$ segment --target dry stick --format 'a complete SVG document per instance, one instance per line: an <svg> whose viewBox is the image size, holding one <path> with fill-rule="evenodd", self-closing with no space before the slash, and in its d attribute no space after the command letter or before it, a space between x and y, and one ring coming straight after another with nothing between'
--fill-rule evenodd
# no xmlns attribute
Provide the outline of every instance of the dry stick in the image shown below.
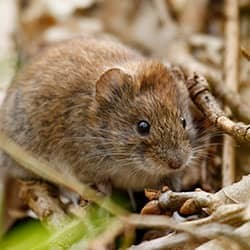
<svg viewBox="0 0 250 250"><path fill-rule="evenodd" d="M168 238L167 244L177 244L182 243L188 240L187 237L192 237L192 235L197 233L193 230L201 230L201 225L208 224L212 222L218 222L222 223L239 224L239 222L249 221L250 218L249 213L250 206L249 205L250 180L250 176L246 176L239 182L224 188L215 194L210 194L204 191L177 193L171 192L168 194L166 193L162 194L161 201L161 206L164 207L164 206L172 208L174 204L170 204L175 202L179 203L183 203L184 199L182 198L188 199L192 198L196 200L197 204L201 207L206 207L213 212L212 216L202 219L182 223L177 226L179 227L184 226L189 227L192 232L189 236L177 235L176 238ZM236 230L234 235L228 235L228 237L232 239L242 246L246 247L246 241L247 237L244 237L243 232L239 236L238 230ZM148 226L151 222L147 222L147 216L144 221ZM249 235L250 231L245 229L244 233ZM208 227L208 234L211 232L210 225ZM242 204L246 201L247 205ZM193 235L198 238L200 238L197 235ZM184 232L188 233L184 228ZM245 249L249 249L250 245ZM153 222L156 223L157 219ZM250 229L250 226L246 227Z"/></svg>
<svg viewBox="0 0 250 250"><path fill-rule="evenodd" d="M180 229L186 233L169 236L165 236L158 239L143 243L137 246L132 247L131 250L136 250L145 249L149 250L164 249L168 247L173 247L184 243L193 239L194 237L198 239L206 237L210 238L215 238L222 235L237 242L244 249L249 249L250 245L244 236L241 229L238 233L238 229L234 232L223 229L224 225L218 224L217 225L222 227L213 233L213 224L207 224L214 221L233 224L250 220L249 211L250 175L249 175L242 178L242 180L232 185L226 187L214 194L211 194L203 191L191 192L185 192L181 193L168 191L162 194L159 199L162 208L170 209L176 206L176 204L182 205L186 199L194 199L199 207L208 208L213 214L213 219L202 219L194 221L186 222L176 225L176 230ZM163 218L159 218L159 216L151 217L153 216L143 216L139 222L138 217L133 219L133 222L138 226L154 226L163 227L169 223ZM206 223L207 229L202 232L204 223ZM246 229L245 234L249 233ZM248 203L247 207L244 203Z"/></svg>
<svg viewBox="0 0 250 250"><path fill-rule="evenodd" d="M51 230L61 229L65 224L65 223L70 221L69 217L65 213L60 204L58 199L51 195L50 188L47 184L43 183L38 183L34 181L26 181L21 187L19 191L19 195L21 199L25 201L26 204L33 210L40 220L44 221L47 228Z"/></svg>
<svg viewBox="0 0 250 250"><path fill-rule="evenodd" d="M170 228L177 231L183 231L184 233L177 234L172 237L168 236L164 237L165 247L176 246L185 242L191 240L195 238L199 239L201 238L208 239L212 239L217 236L224 235L228 235L236 241L239 242L244 240L237 237L231 234L233 228L227 225L220 224L216 223L211 223L208 221L209 224L205 225L199 225L191 224L186 222L182 223L176 223L176 221L166 216L152 215L142 215L132 214L127 217L123 217L124 222L137 227L138 228ZM100 249L114 237L116 236L120 229L122 229L121 225L119 221L114 221L114 225L108 228L108 230L103 233L100 238L98 237L96 241L91 243L93 244L91 249ZM130 248L137 250L136 246ZM165 242L165 238L169 239ZM214 225L217 227L214 230ZM108 231L109 230L113 231L113 233ZM137 248L140 249L145 249L143 248ZM154 249L159 249L157 248L151 248Z"/></svg>
<svg viewBox="0 0 250 250"><path fill-rule="evenodd" d="M182 233L164 236L150 241L146 241L136 246L132 246L129 250L161 250L169 248L176 247L194 239L200 240L213 239L219 236L223 236L236 242L240 245L249 250L250 245L247 240L237 233L234 232L232 227L216 223L212 224L206 225L193 229L193 234L191 235L187 233Z"/></svg>
<svg viewBox="0 0 250 250"><path fill-rule="evenodd" d="M198 237L199 232L199 228L207 225L212 223L208 220L206 224L193 223L192 225L191 221L181 223L175 222L177 221L173 219L166 216L156 215L143 215L131 214L128 218L127 216L127 221L132 225L136 226L138 228L158 228L156 229L163 228L161 229L169 228L176 231L181 231L187 233L191 236L196 237ZM244 215L240 216L243 217Z"/></svg>
<svg viewBox="0 0 250 250"><path fill-rule="evenodd" d="M220 100L224 102L227 106L229 106L235 116L244 122L250 123L250 108L247 104L242 102L242 99L239 93L228 88L219 83L213 83L215 84L210 84L212 85L214 94L219 97Z"/></svg>
<svg viewBox="0 0 250 250"><path fill-rule="evenodd" d="M213 69L214 68L210 67L204 65L199 62L192 59L191 64L189 64L189 60L187 60L185 66L182 67L185 68L190 67L190 69L186 71L190 72L188 73L194 72L198 72L205 76L210 80L210 84L213 90L213 93L217 96L228 106L229 106L232 111L234 115L244 122L250 123L250 108L247 104L242 102L242 99L239 93L233 90L222 84L222 79L218 71Z"/></svg>
<svg viewBox="0 0 250 250"><path fill-rule="evenodd" d="M207 81L204 77L196 73L186 81L189 92L191 98L196 105L213 124L226 133L232 136L236 139L240 141L250 142L250 125L248 125L241 123L234 122L228 118L227 118L225 113L220 107L214 97L211 95Z"/></svg>
<svg viewBox="0 0 250 250"><path fill-rule="evenodd" d="M178 246L193 239L189 234L185 233L180 233L178 234L173 236L169 235L161 237L148 241L143 242L138 245L134 245L127 250L162 250Z"/></svg>
<svg viewBox="0 0 250 250"><path fill-rule="evenodd" d="M250 109L248 105L242 102L239 93L228 88L222 84L222 78L219 70L213 68L213 67L205 65L198 61L193 57L192 57L190 53L187 45L180 41L178 41L174 44L173 44L169 50L169 54L171 62L182 67L187 75L193 74L193 72L197 72L206 77L209 81L215 95L217 96L229 106L233 112L238 118L244 122L250 123Z"/></svg>
<svg viewBox="0 0 250 250"><path fill-rule="evenodd" d="M225 187L219 191L215 193L209 193L201 190L193 192L178 192L168 191L160 195L159 200L160 206L164 209L168 210L173 208L176 210L182 206L186 200L193 199L199 207L204 208L208 208L211 213L222 205L233 204L241 204L250 203L250 199L249 195L250 191L250 175L245 176L239 181L231 185ZM178 203L178 208L177 206Z"/></svg>
<svg viewBox="0 0 250 250"><path fill-rule="evenodd" d="M182 53L182 57L177 61L181 66L188 74L192 74L194 72L199 72L210 80L210 84L215 95L215 96L219 97L221 101L225 102L230 108L235 116L237 116L241 121L250 123L250 107L246 103L242 103L242 98L238 92L224 85L219 71L218 71L211 67L203 64L195 59L188 53L188 49L183 48ZM211 36L199 35L194 35L189 39L189 43L193 44L194 43L203 43L208 46L208 43L211 47L211 44L219 49L220 45L220 40ZM180 50L177 50L178 54Z"/></svg>
<svg viewBox="0 0 250 250"><path fill-rule="evenodd" d="M248 222L244 224L236 229L233 234L235 237L236 235L238 239L242 239L234 241L237 242L239 246L240 247L236 249L242 249L240 250L246 249L244 250L249 250L250 247L248 239L249 239L250 235L250 222ZM228 243L228 239L223 237L218 238L220 239L215 239L205 243L196 249L199 250L206 250L223 249L228 250L228 244L224 244L227 243ZM234 239L230 237L230 238L234 240ZM247 244L247 245L245 244L246 242Z"/></svg>
<svg viewBox="0 0 250 250"><path fill-rule="evenodd" d="M222 186L224 186L224 187L233 183L235 179L235 141L232 137L228 135L224 135L223 138L222 160Z"/></svg>
<svg viewBox="0 0 250 250"><path fill-rule="evenodd" d="M239 68L239 32L238 9L238 1L234 0L225 0L225 13L226 17L225 32L225 42L224 65L224 69L225 85L230 89L237 92L238 88L238 84L239 78L238 74ZM231 136L225 135L224 138L223 153L222 176L222 185L225 186L229 185L233 183L235 179L235 142Z"/></svg>

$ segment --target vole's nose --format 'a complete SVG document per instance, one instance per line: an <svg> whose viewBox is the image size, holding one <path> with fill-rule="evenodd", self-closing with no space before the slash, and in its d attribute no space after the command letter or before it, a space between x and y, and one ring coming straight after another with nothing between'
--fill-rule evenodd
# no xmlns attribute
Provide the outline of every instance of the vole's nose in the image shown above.
<svg viewBox="0 0 250 250"><path fill-rule="evenodd" d="M183 160L181 158L175 157L177 158L173 158L168 160L168 164L171 169L178 169L182 167L183 165Z"/></svg>

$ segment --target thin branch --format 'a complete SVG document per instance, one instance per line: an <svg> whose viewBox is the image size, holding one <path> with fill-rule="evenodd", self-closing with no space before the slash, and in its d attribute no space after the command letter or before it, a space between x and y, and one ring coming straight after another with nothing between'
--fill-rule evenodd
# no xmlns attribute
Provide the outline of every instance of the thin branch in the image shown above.
<svg viewBox="0 0 250 250"><path fill-rule="evenodd" d="M191 199L195 200L197 206L201 208L208 208L211 214L214 211L222 205L235 204L245 204L250 202L249 194L250 190L250 175L248 175L243 177L240 181L226 187L215 193L209 193L201 190L193 192L178 192L168 191L160 195L159 201L161 208L166 210L170 209L170 210L174 208L176 210L183 206L184 202Z"/></svg>
<svg viewBox="0 0 250 250"><path fill-rule="evenodd" d="M224 65L225 83L228 87L234 91L238 92L238 87L239 75L238 77L239 69L239 20L238 5L238 1L236 0L226 0L225 3L225 13L226 17L225 32L225 46Z"/></svg>
<svg viewBox="0 0 250 250"><path fill-rule="evenodd" d="M248 240L250 236L250 222L248 222L246 223L234 230L233 234L227 236L229 237L223 238L225 237L220 237L216 239L210 241L201 245L201 246L196 249L199 250L206 250L223 249L228 250L228 244L224 244L227 243L228 243L228 239L230 239L234 240L234 243L237 243L239 247L236 249L242 249L246 250L250 249L250 245Z"/></svg>
<svg viewBox="0 0 250 250"><path fill-rule="evenodd" d="M236 92L238 91L238 87L239 75L238 76L239 68L239 31L238 8L238 1L234 0L225 0L225 13L226 17L225 32L225 42L224 65L224 77L225 85L230 89ZM235 142L232 138L225 134L224 139L223 149L222 180L222 185L224 186L229 185L233 183L235 179Z"/></svg>
<svg viewBox="0 0 250 250"><path fill-rule="evenodd" d="M250 142L250 126L242 123L237 123L231 120L227 117L225 113L220 107L215 99L211 94L209 90L208 84L205 78L201 76L194 72L194 75L188 79L186 83L189 90L190 97L196 105L213 124L218 128L224 132L232 136L236 139L240 141Z"/></svg>
<svg viewBox="0 0 250 250"><path fill-rule="evenodd" d="M171 45L168 51L168 58L173 64L178 65L184 70L187 75L191 75L196 72L206 77L209 81L209 85L211 85L214 94L220 98L220 100L224 101L227 106L233 111L234 115L244 122L250 122L250 109L248 105L242 102L241 98L238 92L231 89L224 85L220 71L210 66L205 65L200 62L194 58L191 54L187 45L182 41L177 41ZM192 39L190 37L189 41Z"/></svg>
<svg viewBox="0 0 250 250"><path fill-rule="evenodd" d="M134 245L129 248L128 250L161 250L173 247L176 247L189 241L194 239L188 234L186 233L178 233L180 234L173 235L169 235L161 237L148 241L143 242L138 245Z"/></svg>
<svg viewBox="0 0 250 250"><path fill-rule="evenodd" d="M46 184L33 181L29 181L23 182L22 180L22 185L20 185L21 189L19 191L19 195L22 200L33 210L40 220L44 221L46 226L51 230L61 229L68 221L69 223L69 218L63 210L61 205L58 199L53 195L51 195L53 191L50 186Z"/></svg>
<svg viewBox="0 0 250 250"><path fill-rule="evenodd" d="M224 135L223 137L223 141L222 160L222 186L224 187L233 183L235 179L235 141L232 137L228 135Z"/></svg>
<svg viewBox="0 0 250 250"><path fill-rule="evenodd" d="M247 240L242 237L238 234L234 232L232 227L226 225L215 223L210 224L195 228L192 235L185 233L173 234L161 237L150 241L146 241L136 246L132 246L129 250L161 250L173 247L176 247L189 241L193 241L194 239L198 239L199 241L203 241L207 239L213 239L219 236L223 236L227 238L227 239L231 239L247 249L249 249L250 245Z"/></svg>
<svg viewBox="0 0 250 250"><path fill-rule="evenodd" d="M246 103L242 102L242 99L239 93L230 89L223 85L219 82L215 83L210 83L213 89L213 93L223 102L230 108L233 113L233 115L239 119L244 122L250 123L250 107Z"/></svg>

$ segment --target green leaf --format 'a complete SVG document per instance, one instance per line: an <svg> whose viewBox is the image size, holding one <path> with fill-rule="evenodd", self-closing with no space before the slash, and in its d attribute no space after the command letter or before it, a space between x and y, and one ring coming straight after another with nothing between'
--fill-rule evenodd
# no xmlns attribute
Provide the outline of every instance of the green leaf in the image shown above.
<svg viewBox="0 0 250 250"><path fill-rule="evenodd" d="M86 210L86 216L81 219L73 219L60 229L54 232L49 232L39 221L33 220L28 220L24 222L20 223L16 226L4 237L0 243L0 250L43 250L58 249L62 250L70 248L72 245L80 240L86 240L86 242L93 239L107 227L112 219L112 218L105 210L98 207L94 205L90 205Z"/></svg>

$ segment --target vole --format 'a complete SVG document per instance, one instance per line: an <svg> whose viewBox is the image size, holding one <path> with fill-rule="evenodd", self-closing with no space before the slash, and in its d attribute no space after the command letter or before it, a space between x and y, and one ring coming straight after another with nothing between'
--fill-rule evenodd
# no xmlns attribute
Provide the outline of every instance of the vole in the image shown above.
<svg viewBox="0 0 250 250"><path fill-rule="evenodd" d="M110 183L117 188L139 191L149 187L153 188L163 184L167 180L175 180L175 176L187 166L192 165L197 153L195 141L197 137L188 102L188 93L184 83L185 79L179 72L166 66L158 60L148 59L131 49L117 42L91 38L75 38L57 44L46 49L39 54L20 70L8 90L0 112L1 129L27 151L50 162L52 166L61 171L74 175L82 182L91 184ZM6 168L15 176L22 178L35 178L1 151L0 160L0 166Z"/></svg>

